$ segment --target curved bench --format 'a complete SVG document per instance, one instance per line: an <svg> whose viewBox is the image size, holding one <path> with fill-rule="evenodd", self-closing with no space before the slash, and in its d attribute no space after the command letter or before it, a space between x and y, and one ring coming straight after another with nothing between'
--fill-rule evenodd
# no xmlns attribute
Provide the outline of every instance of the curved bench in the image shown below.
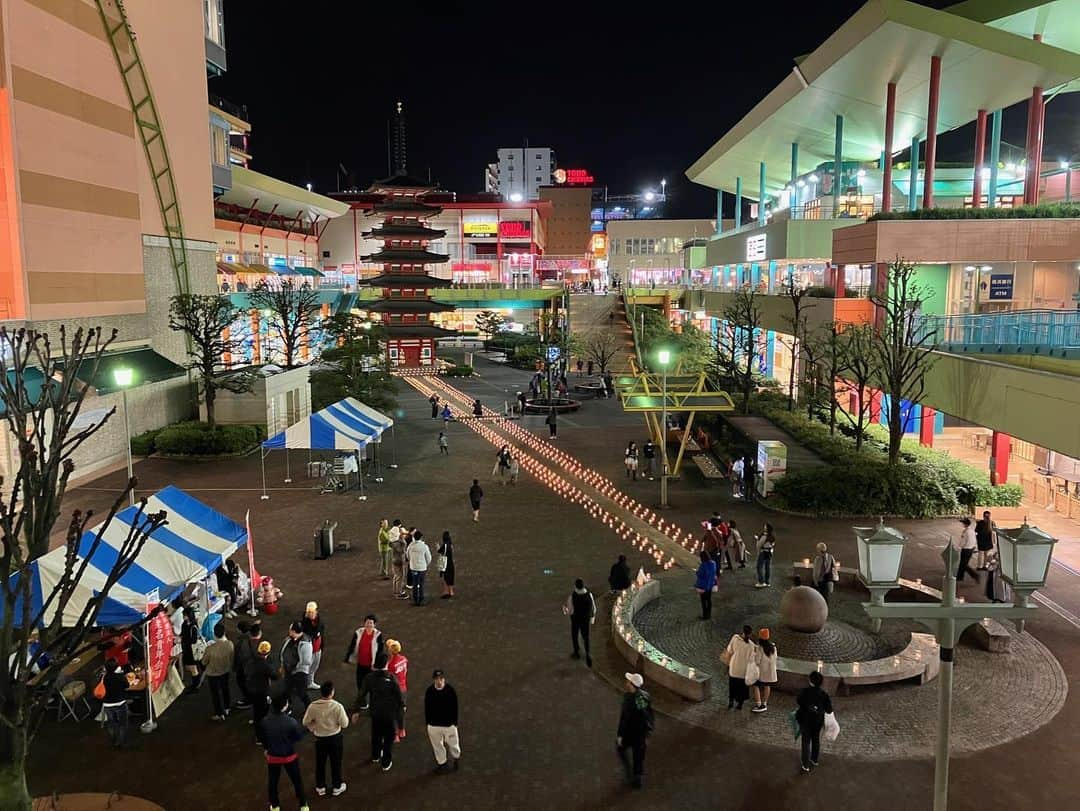
<svg viewBox="0 0 1080 811"><path fill-rule="evenodd" d="M618 596L612 610L612 633L615 646L635 671L641 673L647 680L657 683L686 698L699 702L708 699L711 694L712 675L698 670L675 660L663 653L640 635L633 623L634 615L644 606L659 598L661 594L661 584L657 579L651 579L641 586L634 584Z"/></svg>

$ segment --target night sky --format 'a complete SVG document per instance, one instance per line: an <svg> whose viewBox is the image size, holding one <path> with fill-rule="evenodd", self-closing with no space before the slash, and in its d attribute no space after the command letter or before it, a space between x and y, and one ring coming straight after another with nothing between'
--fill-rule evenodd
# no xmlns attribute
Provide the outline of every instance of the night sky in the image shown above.
<svg viewBox="0 0 1080 811"><path fill-rule="evenodd" d="M862 4L862 0L677 3L577 3L409 2L307 2L228 0L225 6L228 73L210 81L210 91L246 107L253 127L253 169L324 192L338 188L336 168L340 162L360 188L387 174L386 125L396 99L405 102L409 171L462 194L482 191L484 165L495 160L498 147L529 145L552 147L562 168L587 168L612 194L633 193L667 178L670 201L667 216L714 216L715 193L687 181L683 171L790 72L794 57L814 49ZM1070 94L1048 104L1045 159L1080 155L1080 94ZM939 160L971 160L973 129L969 127L939 137ZM1027 118L1023 103L1004 115L1004 141L1022 145ZM927 0L924 5L945 7L947 0Z"/></svg>

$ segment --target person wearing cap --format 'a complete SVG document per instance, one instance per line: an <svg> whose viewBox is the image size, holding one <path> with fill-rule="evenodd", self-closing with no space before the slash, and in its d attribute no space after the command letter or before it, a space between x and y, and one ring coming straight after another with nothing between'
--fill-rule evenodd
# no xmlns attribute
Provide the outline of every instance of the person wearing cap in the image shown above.
<svg viewBox="0 0 1080 811"><path fill-rule="evenodd" d="M281 668L286 681L288 694L292 697L298 699L305 711L311 700L307 693L310 677L312 658L312 645L300 622L296 621L290 625L288 635L280 651Z"/></svg>
<svg viewBox="0 0 1080 811"><path fill-rule="evenodd" d="M326 763L329 759L331 770L332 796L339 796L345 792L346 784L342 777L343 739L343 730L349 726L349 718L342 704L335 699L333 682L327 681L320 686L320 697L310 704L304 714L302 725L315 736L315 754L316 762L315 791L318 796L326 796Z"/></svg>
<svg viewBox="0 0 1080 811"><path fill-rule="evenodd" d="M616 740L617 753L626 771L628 781L635 788L641 788L643 784L647 739L653 730L654 719L650 695L643 689L644 679L639 673L627 672ZM627 756L628 748L632 754L632 763Z"/></svg>
<svg viewBox="0 0 1080 811"><path fill-rule="evenodd" d="M595 622L596 606L592 593L586 588L583 580L579 578L575 580L574 587L563 607L564 614L570 617L571 627L571 635L573 651L571 657L575 659L581 659L578 639L579 633L584 643L587 667L592 667L589 636L590 626Z"/></svg>
<svg viewBox="0 0 1080 811"><path fill-rule="evenodd" d="M372 763L381 763L383 772L388 771L392 768L392 751L403 706L403 699L397 680L387 670L387 654L381 651L375 658L373 670L365 676L358 695L353 717L355 723L359 718L359 711L369 706L371 719Z"/></svg>
<svg viewBox="0 0 1080 811"><path fill-rule="evenodd" d="M261 640L256 647L256 655L245 668L245 680L253 711L253 723L255 728L256 742L261 745L266 745L261 733L260 721L267 716L270 704L270 684L279 677L270 660L272 646L269 641Z"/></svg>
<svg viewBox="0 0 1080 811"><path fill-rule="evenodd" d="M752 652L752 657L757 666L759 675L753 686L754 706L751 711L755 713L767 712L768 701L772 687L778 682L777 665L778 654L776 646L770 639L770 632L768 628L760 628L758 634L758 648Z"/></svg>
<svg viewBox="0 0 1080 811"><path fill-rule="evenodd" d="M388 656L387 669L397 681L402 695L402 705L401 714L398 720L397 742L406 737L404 722L405 712L407 704L407 681L408 659L401 653L402 647L400 642L394 639L388 639L386 643L386 649Z"/></svg>
<svg viewBox="0 0 1080 811"><path fill-rule="evenodd" d="M382 633L376 628L377 619L374 614L368 614L365 618L363 625L355 630L351 638L350 645L346 653L345 663L356 665L355 681L357 690L361 689L365 677L371 672L375 659L382 650L383 646ZM368 706L362 706L361 710L366 710Z"/></svg>
<svg viewBox="0 0 1080 811"><path fill-rule="evenodd" d="M311 641L312 649L312 659L308 689L319 690L319 685L315 679L321 660L322 652L325 641L324 636L325 626L320 614L318 604L313 601L307 603L304 616L301 620L302 629Z"/></svg>
<svg viewBox="0 0 1080 811"><path fill-rule="evenodd" d="M265 743L265 756L268 772L268 790L271 811L280 811L279 785L281 773L284 770L293 785L300 811L310 811L303 788L296 745L304 736L304 729L295 719L288 714L289 698L286 694L275 696L272 706L272 712L260 722L259 733Z"/></svg>
<svg viewBox="0 0 1080 811"><path fill-rule="evenodd" d="M429 738L436 761L436 774L442 774L457 770L461 752L458 728L458 701L455 689L447 682L443 670L435 669L432 674L432 683L427 689L424 702L425 718Z"/></svg>

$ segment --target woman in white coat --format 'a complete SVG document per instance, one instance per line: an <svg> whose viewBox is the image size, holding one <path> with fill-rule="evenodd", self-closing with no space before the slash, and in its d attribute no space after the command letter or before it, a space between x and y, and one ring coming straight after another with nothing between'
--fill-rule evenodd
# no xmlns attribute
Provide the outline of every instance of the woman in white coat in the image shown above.
<svg viewBox="0 0 1080 811"><path fill-rule="evenodd" d="M770 640L770 632L768 628L761 628L758 633L758 644L752 656L758 670L758 677L753 686L754 706L751 711L757 713L767 711L767 706L772 687L778 682L777 667L778 654L776 646Z"/></svg>
<svg viewBox="0 0 1080 811"><path fill-rule="evenodd" d="M729 698L728 709L733 709L741 710L744 702L749 696L749 689L745 682L747 665L756 647L752 639L752 626L745 625L741 634L733 635L724 653L728 665L729 675Z"/></svg>

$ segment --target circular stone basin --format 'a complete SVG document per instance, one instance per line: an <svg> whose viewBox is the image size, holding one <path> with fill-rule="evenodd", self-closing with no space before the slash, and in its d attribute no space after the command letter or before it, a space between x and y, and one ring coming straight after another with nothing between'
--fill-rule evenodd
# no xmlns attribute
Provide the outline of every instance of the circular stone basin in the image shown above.
<svg viewBox="0 0 1080 811"><path fill-rule="evenodd" d="M581 405L580 401L569 398L554 398L550 400L545 398L538 398L534 399L527 399L525 403L525 412L534 414L545 413L549 413L552 408L558 413L567 413L575 411L579 409Z"/></svg>
<svg viewBox="0 0 1080 811"><path fill-rule="evenodd" d="M825 626L829 612L827 602L816 589L806 586L797 586L784 593L780 605L781 620L784 626L793 630L808 633L817 633Z"/></svg>

